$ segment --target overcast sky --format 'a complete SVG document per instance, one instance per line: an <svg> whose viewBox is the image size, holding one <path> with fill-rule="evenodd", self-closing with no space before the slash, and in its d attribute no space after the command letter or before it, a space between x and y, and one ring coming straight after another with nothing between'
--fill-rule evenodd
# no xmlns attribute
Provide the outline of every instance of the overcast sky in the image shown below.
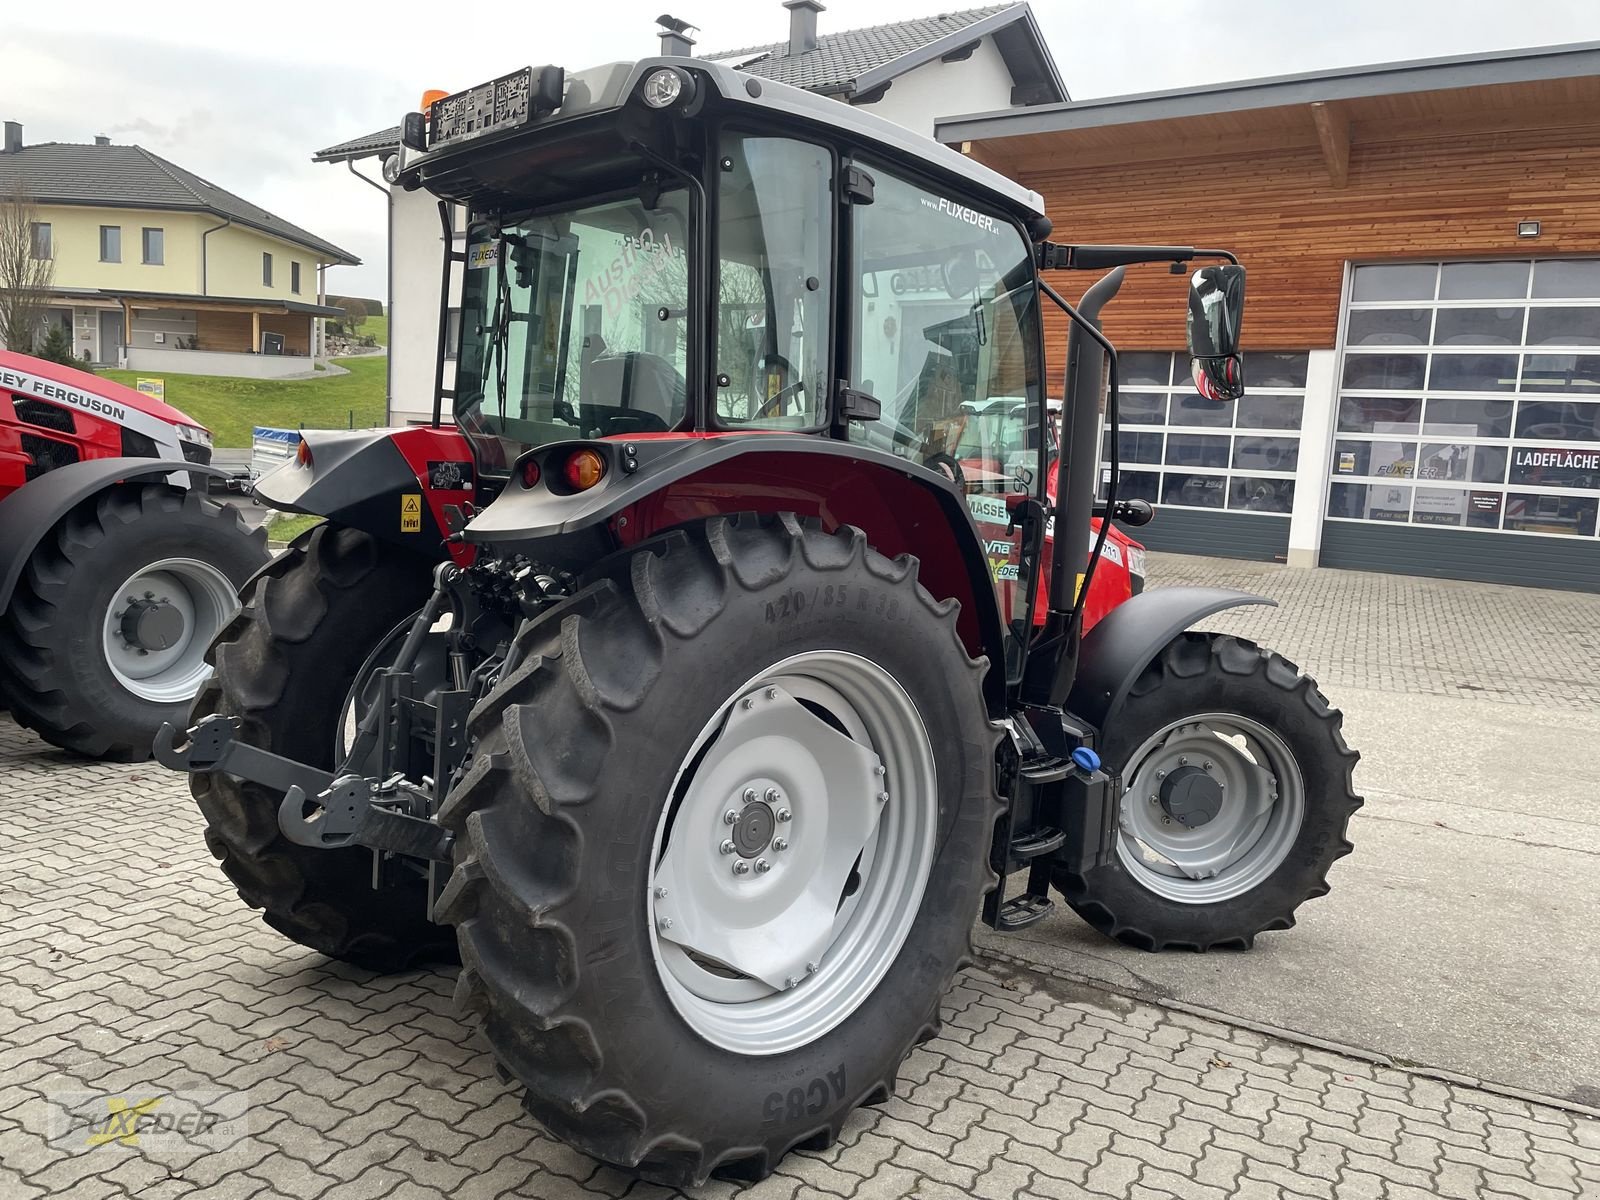
<svg viewBox="0 0 1600 1200"><path fill-rule="evenodd" d="M144 146L359 255L365 265L331 272L331 292L382 297L386 284L383 198L338 167L309 162L316 149L391 125L430 87L458 90L530 63L552 62L574 69L655 52L655 17L665 9L700 26L699 49L707 53L786 37L788 15L777 0L602 0L580 3L465 4L400 2L357 5L279 0L275 4L224 6L187 0L140 5L80 0L64 11L45 4L7 4L0 118L23 121L25 141L89 142L97 133ZM1033 8L1072 95L1081 98L1385 61L1600 39L1600 0L1116 0L1032 0ZM944 0L830 0L818 23L823 33L977 5Z"/></svg>

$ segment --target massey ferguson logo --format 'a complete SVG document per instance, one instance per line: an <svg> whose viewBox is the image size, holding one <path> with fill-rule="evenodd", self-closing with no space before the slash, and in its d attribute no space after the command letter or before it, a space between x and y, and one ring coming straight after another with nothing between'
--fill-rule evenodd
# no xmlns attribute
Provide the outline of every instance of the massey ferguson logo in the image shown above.
<svg viewBox="0 0 1600 1200"><path fill-rule="evenodd" d="M127 424L127 410L100 397L79 391L73 388L29 375L0 369L0 388L65 404L96 414L103 415L120 424Z"/></svg>

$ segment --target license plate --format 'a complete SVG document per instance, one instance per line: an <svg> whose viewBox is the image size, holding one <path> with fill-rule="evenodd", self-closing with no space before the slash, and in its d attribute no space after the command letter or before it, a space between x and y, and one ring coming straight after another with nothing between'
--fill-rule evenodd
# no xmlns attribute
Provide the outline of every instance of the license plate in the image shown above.
<svg viewBox="0 0 1600 1200"><path fill-rule="evenodd" d="M434 146L463 141L524 124L529 119L532 70L528 67L434 102L431 109L429 143Z"/></svg>

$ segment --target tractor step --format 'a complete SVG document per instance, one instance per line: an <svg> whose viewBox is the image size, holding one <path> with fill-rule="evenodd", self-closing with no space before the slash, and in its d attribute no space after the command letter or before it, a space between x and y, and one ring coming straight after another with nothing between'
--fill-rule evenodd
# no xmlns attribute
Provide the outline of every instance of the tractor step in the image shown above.
<svg viewBox="0 0 1600 1200"><path fill-rule="evenodd" d="M1024 861L1052 853L1061 848L1065 843L1066 835L1063 831L1049 827L1042 827L1034 830L1025 837L1011 843L1009 850L1010 857L1014 860Z"/></svg>
<svg viewBox="0 0 1600 1200"><path fill-rule="evenodd" d="M1054 903L1049 897L1029 892L1022 894L1003 903L988 921L992 928L1003 933L1017 932L1034 924L1054 911Z"/></svg>
<svg viewBox="0 0 1600 1200"><path fill-rule="evenodd" d="M1052 756L1026 762L1021 766L1021 777L1030 785L1038 787L1061 782L1077 769L1073 761Z"/></svg>

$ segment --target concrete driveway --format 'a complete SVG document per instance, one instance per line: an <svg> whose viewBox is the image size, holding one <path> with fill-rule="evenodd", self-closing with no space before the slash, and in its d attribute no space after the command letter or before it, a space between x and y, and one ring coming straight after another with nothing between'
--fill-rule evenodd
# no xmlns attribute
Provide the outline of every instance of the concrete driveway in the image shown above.
<svg viewBox="0 0 1600 1200"><path fill-rule="evenodd" d="M1596 927L1595 698L1600 599L1161 556L1153 568L1163 581L1229 582L1281 597L1283 610L1234 614L1219 624L1296 654L1348 713L1350 739L1368 754L1357 779L1368 798L1330 896L1306 907L1299 929L1262 937L1250 954L1150 955L1110 945L1067 914L1011 939L981 939L982 959L945 998L943 1032L908 1058L889 1104L852 1115L835 1147L793 1153L754 1188L719 1180L689 1194L696 1200L923 1200L1073 1198L1409 1200L1600 1197ZM0 822L8 869L0 877L0 1199L219 1200L673 1196L557 1144L529 1119L452 1003L453 971L418 971L382 978L327 960L278 937L239 901L207 854L185 782L153 765L84 764L48 749L0 717L0 766L9 787ZM218 1119L201 1134L128 1134L130 1115L147 1110Z"/></svg>
<svg viewBox="0 0 1600 1200"><path fill-rule="evenodd" d="M980 934L984 951L1155 1000L1168 1000L1533 1093L1600 1105L1600 596L1170 555L1151 555L1152 581L1238 587L1280 600L1280 609L1234 609L1207 626L1254 638L1301 664L1346 715L1346 738L1364 754L1355 779L1367 802L1352 824L1355 852L1335 865L1330 895L1306 905L1296 929L1262 936L1250 953L1153 955L1111 944L1067 911L1012 937Z"/></svg>

